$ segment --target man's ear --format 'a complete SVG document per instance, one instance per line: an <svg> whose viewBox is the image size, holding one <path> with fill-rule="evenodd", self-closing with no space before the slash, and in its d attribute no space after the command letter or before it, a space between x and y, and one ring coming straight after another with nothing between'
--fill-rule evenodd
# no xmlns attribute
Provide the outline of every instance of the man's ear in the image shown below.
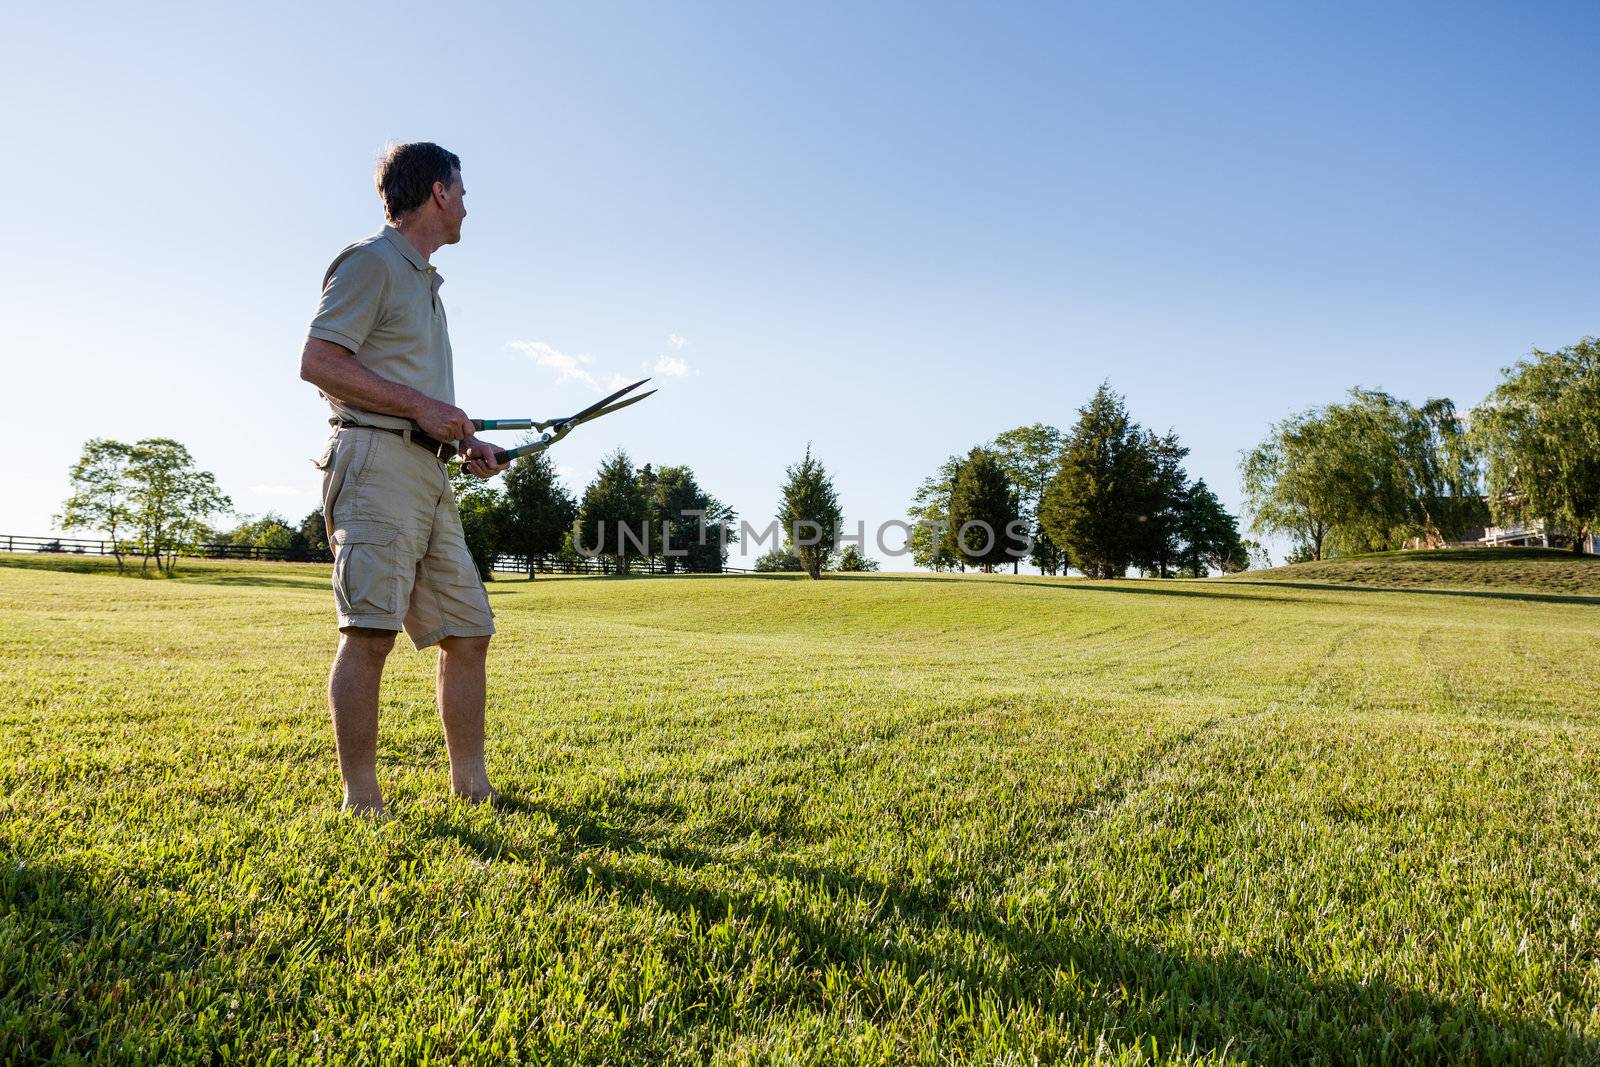
<svg viewBox="0 0 1600 1067"><path fill-rule="evenodd" d="M435 203L442 208L445 204L449 191L449 185L443 182L435 181L432 188L432 195Z"/></svg>

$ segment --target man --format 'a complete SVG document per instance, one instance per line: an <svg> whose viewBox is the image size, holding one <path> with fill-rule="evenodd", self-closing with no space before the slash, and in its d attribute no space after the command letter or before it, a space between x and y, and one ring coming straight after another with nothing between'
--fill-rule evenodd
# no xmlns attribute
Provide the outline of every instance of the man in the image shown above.
<svg viewBox="0 0 1600 1067"><path fill-rule="evenodd" d="M494 620L482 582L467 549L447 472L447 461L459 453L470 473L487 478L500 470L493 446L477 440L468 415L454 404L453 369L446 317L437 293L443 281L429 260L440 247L458 242L466 212L459 158L434 143L391 145L380 162L375 179L390 225L343 250L329 268L301 360L301 378L317 386L332 410L333 435L321 460L325 522L335 555L333 582L341 638L329 678L328 695L344 790L344 811L381 817L384 805L376 773L378 702L382 668L401 628L418 649L438 644L436 693L448 749L452 792L475 803L495 799L484 765L485 665Z"/></svg>

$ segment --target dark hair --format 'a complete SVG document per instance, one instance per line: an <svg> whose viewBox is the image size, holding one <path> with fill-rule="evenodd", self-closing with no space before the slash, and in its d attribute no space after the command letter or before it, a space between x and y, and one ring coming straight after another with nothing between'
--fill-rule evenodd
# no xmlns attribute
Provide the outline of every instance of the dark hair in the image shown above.
<svg viewBox="0 0 1600 1067"><path fill-rule="evenodd" d="M394 222L426 203L432 193L433 184L438 181L449 185L461 165L458 156L430 141L388 145L379 161L375 176L376 186L383 201L388 219Z"/></svg>

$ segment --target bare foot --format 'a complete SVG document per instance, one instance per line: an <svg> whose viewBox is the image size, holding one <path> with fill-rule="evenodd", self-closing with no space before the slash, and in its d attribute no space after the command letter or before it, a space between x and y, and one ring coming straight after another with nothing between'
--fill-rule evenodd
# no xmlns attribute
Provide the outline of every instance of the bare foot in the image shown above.
<svg viewBox="0 0 1600 1067"><path fill-rule="evenodd" d="M469 789L456 789L452 787L452 795L465 802L473 805L488 804L498 808L500 799L500 793L485 781Z"/></svg>
<svg viewBox="0 0 1600 1067"><path fill-rule="evenodd" d="M360 818L367 818L379 823L387 822L389 818L382 800L380 799L369 801L347 797L341 807L341 813Z"/></svg>
<svg viewBox="0 0 1600 1067"><path fill-rule="evenodd" d="M488 803L495 804L499 798L499 794L490 783L482 760L452 764L450 770L450 788L454 796L473 805Z"/></svg>

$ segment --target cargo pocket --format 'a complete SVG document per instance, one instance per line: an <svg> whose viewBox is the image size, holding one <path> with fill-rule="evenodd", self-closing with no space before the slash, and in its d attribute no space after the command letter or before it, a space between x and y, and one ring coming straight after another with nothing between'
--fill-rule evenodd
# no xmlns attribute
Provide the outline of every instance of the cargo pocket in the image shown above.
<svg viewBox="0 0 1600 1067"><path fill-rule="evenodd" d="M396 613L400 578L391 547L400 530L396 525L377 521L349 521L335 530L331 542L335 552L333 583L338 611L341 616L388 616Z"/></svg>
<svg viewBox="0 0 1600 1067"><path fill-rule="evenodd" d="M312 462L317 469L325 473L330 469L338 440L338 434L336 432L330 436L320 457Z"/></svg>

